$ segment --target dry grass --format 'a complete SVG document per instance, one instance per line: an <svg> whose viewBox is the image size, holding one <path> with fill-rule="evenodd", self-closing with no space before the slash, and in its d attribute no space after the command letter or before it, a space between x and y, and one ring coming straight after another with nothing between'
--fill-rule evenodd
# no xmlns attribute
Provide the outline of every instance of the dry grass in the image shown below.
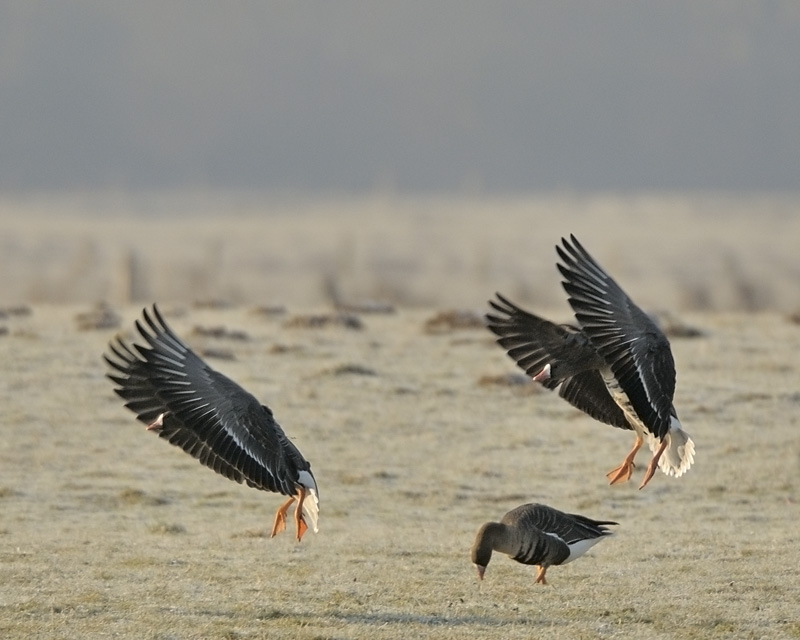
<svg viewBox="0 0 800 640"><path fill-rule="evenodd" d="M268 309L326 306L353 313L387 313L397 306L436 309L476 309L497 290L520 302L535 302L537 307L562 305L553 247L560 237L573 232L647 307L677 311L796 311L800 295L797 239L800 235L799 197L790 196L727 197L723 195L563 195L511 198L353 198L310 200L282 200L248 194L208 195L205 202L201 194L148 194L137 199L87 193L84 198L0 198L0 274L0 302L145 304L155 300L221 306L237 303Z"/></svg>
<svg viewBox="0 0 800 640"><path fill-rule="evenodd" d="M486 324L482 312L471 310L447 310L438 312L434 315L426 320L424 324L425 331L429 333L446 333L461 330L476 329L481 330L485 328Z"/></svg>
<svg viewBox="0 0 800 640"><path fill-rule="evenodd" d="M679 368L677 407L698 448L696 466L680 481L659 474L645 491L637 491L638 477L622 487L607 487L604 475L629 450L630 435L581 417L554 394L521 394L515 385L485 383L514 372L511 362L483 332L428 334L421 329L437 308L370 316L362 331L287 328L244 307L197 309L167 318L188 339L194 326L237 327L251 340L227 343L237 359L214 363L269 405L312 464L321 488L321 531L298 544L287 534L271 539L266 535L280 497L232 484L147 432L112 393L99 357L113 331L78 331L73 318L86 307L36 305L0 342L4 404L0 456L0 636L12 638L528 638L800 638L800 539L799 394L797 390L800 330L783 315L687 314L686 321L705 330L705 337L672 341ZM469 560L469 549L479 525L528 500L621 522L617 534L574 564L550 569L551 587L533 585L533 570L496 555L481 584ZM115 307L128 328L140 308Z"/></svg>
<svg viewBox="0 0 800 640"><path fill-rule="evenodd" d="M470 201L429 199L284 202L252 198L219 200L153 198L146 209L171 213L129 215L137 203L88 197L70 202L0 199L0 393L0 638L489 638L800 638L800 441L798 236L797 198L568 196ZM608 487L604 473L620 462L632 443L630 435L598 424L527 382L481 326L484 303L497 290L559 322L571 319L554 265L556 239L573 231L646 310L656 309L671 334L678 367L677 410L698 445L696 467L678 481L659 475L640 493L637 476L625 486ZM265 401L312 464L322 492L321 532L297 544L290 535L267 537L281 497L234 485L143 429L112 392L100 355L117 329L129 335L144 303L155 300L176 329L216 366ZM529 500L620 522L618 533L574 564L549 570L550 588L533 585L534 571L497 555L480 584L468 556L478 526Z"/></svg>

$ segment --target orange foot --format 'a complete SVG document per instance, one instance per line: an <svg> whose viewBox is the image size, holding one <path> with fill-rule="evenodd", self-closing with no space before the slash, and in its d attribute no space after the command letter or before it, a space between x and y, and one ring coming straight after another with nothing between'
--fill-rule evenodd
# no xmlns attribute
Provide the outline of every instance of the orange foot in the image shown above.
<svg viewBox="0 0 800 640"><path fill-rule="evenodd" d="M279 533L285 530L286 526L287 511L296 498L291 497L277 511L272 531L270 537L274 537Z"/></svg>
<svg viewBox="0 0 800 640"><path fill-rule="evenodd" d="M308 527L303 517L302 508L306 495L305 489L300 489L297 496L290 497L278 510L276 514L272 531L270 537L275 537L278 533L283 532L286 528L287 514L289 509L293 502L297 501L294 518L296 526L296 540L301 541L303 536L308 529Z"/></svg>
<svg viewBox="0 0 800 640"><path fill-rule="evenodd" d="M610 480L610 484L612 485L629 480L635 467L634 460L637 453L643 444L643 439L637 434L636 440L633 447L621 465L617 468L609 472L607 476Z"/></svg>
<svg viewBox="0 0 800 640"><path fill-rule="evenodd" d="M297 505L295 509L296 535L297 541L300 542L305 532L307 531L308 527L303 517L302 509L306 494L306 490L300 487L297 498Z"/></svg>
<svg viewBox="0 0 800 640"><path fill-rule="evenodd" d="M626 460L618 467L605 474L610 481L610 485L614 485L618 483L626 482L631 478L633 470L636 465L631 460L630 462Z"/></svg>

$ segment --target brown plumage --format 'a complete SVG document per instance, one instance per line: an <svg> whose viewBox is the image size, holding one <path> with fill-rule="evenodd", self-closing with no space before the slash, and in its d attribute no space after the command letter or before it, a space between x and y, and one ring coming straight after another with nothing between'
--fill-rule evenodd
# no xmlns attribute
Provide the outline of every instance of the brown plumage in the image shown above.
<svg viewBox="0 0 800 640"><path fill-rule="evenodd" d="M486 568L494 551L502 552L520 563L539 566L536 583L547 584L545 574L548 566L566 564L579 557L605 537L614 534L604 526L618 524L611 521L596 521L581 515L565 513L542 504L525 504L505 514L500 522L488 522L480 528L471 552L472 561L477 567L479 578L483 579Z"/></svg>

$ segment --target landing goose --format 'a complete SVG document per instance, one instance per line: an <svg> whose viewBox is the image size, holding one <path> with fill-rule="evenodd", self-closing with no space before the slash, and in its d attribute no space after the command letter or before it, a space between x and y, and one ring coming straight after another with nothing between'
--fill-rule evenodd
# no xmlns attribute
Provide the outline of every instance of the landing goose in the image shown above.
<svg viewBox="0 0 800 640"><path fill-rule="evenodd" d="M506 554L516 561L528 565L539 565L536 583L547 584L545 575L548 567L569 563L582 555L605 537L614 534L604 525L617 525L614 521L596 521L580 515L565 513L545 505L532 503L520 506L505 514L500 522L487 522L479 529L471 553L471 560L476 566L481 581L494 550Z"/></svg>
<svg viewBox="0 0 800 640"><path fill-rule="evenodd" d="M668 339L651 318L638 307L572 235L556 248L562 263L556 265L564 278L562 283L579 326L558 325L525 311L499 294L490 304L494 312L486 315L488 328L499 337L497 341L532 379L551 389L559 388L559 395L574 406L600 421L622 429L633 430L636 435L634 446L621 465L607 474L612 484L628 480L631 476L636 454L645 441L654 454L639 488L646 487L658 466L668 476L681 477L694 461L695 444L682 427L673 404L675 385L675 367Z"/></svg>
<svg viewBox="0 0 800 640"><path fill-rule="evenodd" d="M318 532L319 497L316 482L309 463L286 435L274 418L271 410L233 381L211 368L180 339L165 322L157 307L153 304L152 313L143 310L143 323L136 321L136 328L149 346L129 345L119 336L109 344L110 352L103 357L114 372L107 375L118 386L115 390L149 430L182 449L216 472L230 479L261 490L280 493L290 497L277 511L271 536L285 530L288 509L296 500L295 519L297 541L301 540L309 526Z"/></svg>

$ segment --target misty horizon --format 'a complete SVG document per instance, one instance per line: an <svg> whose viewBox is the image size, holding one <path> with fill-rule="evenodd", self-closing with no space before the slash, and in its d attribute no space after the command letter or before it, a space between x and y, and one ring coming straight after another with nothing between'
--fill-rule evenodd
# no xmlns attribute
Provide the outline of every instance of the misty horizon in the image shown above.
<svg viewBox="0 0 800 640"><path fill-rule="evenodd" d="M0 114L0 189L7 193L47 190L114 189L133 191L171 189L218 189L305 193L384 191L399 192L514 193L536 191L691 190L788 191L800 188L800 5L789 2L648 4L568 2L330 4L236 3L109 4L92 1L5 3L0 10Z"/></svg>

